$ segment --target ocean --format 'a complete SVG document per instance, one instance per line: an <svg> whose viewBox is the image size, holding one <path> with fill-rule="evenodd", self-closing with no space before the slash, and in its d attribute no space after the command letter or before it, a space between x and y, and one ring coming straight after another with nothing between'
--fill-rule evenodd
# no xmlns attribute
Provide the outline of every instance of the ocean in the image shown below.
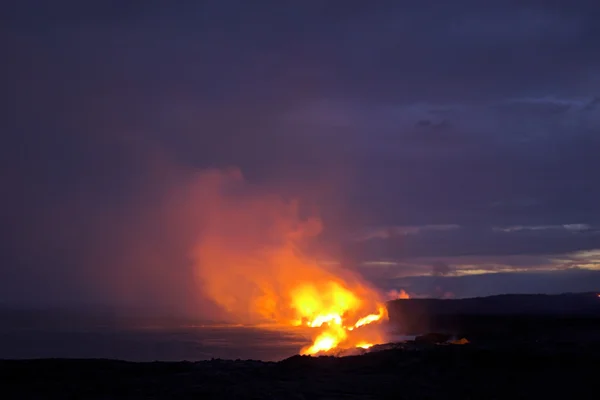
<svg viewBox="0 0 600 400"><path fill-rule="evenodd" d="M195 361L215 358L230 359L254 359L268 361L277 361L296 354L304 346L310 343L310 339L296 333L249 327L229 326L199 326L197 327L162 328L109 329L71 329L67 330L55 329L0 329L0 358L8 359L55 358L103 358L133 361L177 361L184 360Z"/></svg>

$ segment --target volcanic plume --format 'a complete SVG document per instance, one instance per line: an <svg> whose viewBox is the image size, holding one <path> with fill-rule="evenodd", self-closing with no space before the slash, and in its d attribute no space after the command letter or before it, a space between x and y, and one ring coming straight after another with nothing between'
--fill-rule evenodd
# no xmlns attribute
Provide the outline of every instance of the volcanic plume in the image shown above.
<svg viewBox="0 0 600 400"><path fill-rule="evenodd" d="M323 228L320 219L313 217L301 218L298 202L264 192L246 182L239 171L211 171L200 174L183 197L195 200L186 207L194 207L199 216L200 230L193 254L196 275L202 292L240 323L268 323L281 327L305 327L314 343L301 351L307 355L339 347L368 347L383 340L377 329L366 328L370 324L387 318L386 309L377 291L352 272L337 266L324 266L302 252L303 246L318 235Z"/></svg>

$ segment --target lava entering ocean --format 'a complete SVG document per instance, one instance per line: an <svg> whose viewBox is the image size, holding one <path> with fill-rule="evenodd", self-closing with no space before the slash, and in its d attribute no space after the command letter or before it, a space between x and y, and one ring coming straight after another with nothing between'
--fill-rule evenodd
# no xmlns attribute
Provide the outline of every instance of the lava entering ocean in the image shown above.
<svg viewBox="0 0 600 400"><path fill-rule="evenodd" d="M302 349L301 354L317 354L337 348L366 347L381 343L383 339L380 330L372 328L374 324L387 319L387 310L381 301L377 292L348 271L341 270L333 271L306 260L296 253L293 248L287 246L272 252L264 249L255 254L257 259L262 260L261 266L263 273L256 273L253 268L244 267L245 258L236 261L228 257L224 259L221 250L217 251L221 258L222 266L232 274L232 278L221 281L215 281L215 276L211 275L213 286L209 288L214 300L230 312L240 315L252 315L251 321L270 322L281 328L305 328L314 343ZM213 242L209 247L205 247L202 255L207 258L218 246Z"/></svg>
<svg viewBox="0 0 600 400"><path fill-rule="evenodd" d="M198 186L189 190L200 192L190 198L201 199L193 204L194 210L201 213L202 227L194 252L197 277L201 283L204 294L224 310L238 323L260 324L269 323L288 329L305 328L314 343L300 350L304 354L314 354L338 348L368 347L384 340L375 323L387 319L387 311L378 292L354 273L338 266L324 265L305 256L300 249L307 241L316 237L323 228L319 218L301 218L298 203L294 201L285 201L280 197L260 192L246 183L238 171L223 172L213 171L201 176Z"/></svg>
<svg viewBox="0 0 600 400"><path fill-rule="evenodd" d="M332 281L319 286L313 284L303 285L293 290L291 295L293 308L300 318L293 322L297 325L304 325L311 328L321 328L321 332L315 338L313 344L302 349L301 354L314 354L331 350L338 347L356 347L367 348L380 341L377 333L369 332L362 327L387 318L387 311L384 306L373 303L371 307L377 306L376 312L371 314L360 313L360 309L366 309L364 301L340 283Z"/></svg>

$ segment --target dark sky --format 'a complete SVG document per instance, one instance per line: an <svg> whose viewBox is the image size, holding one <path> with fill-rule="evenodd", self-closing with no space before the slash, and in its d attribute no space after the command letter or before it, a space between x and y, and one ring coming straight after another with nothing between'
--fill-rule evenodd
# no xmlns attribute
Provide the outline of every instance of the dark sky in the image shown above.
<svg viewBox="0 0 600 400"><path fill-rule="evenodd" d="M406 289L416 295L464 296L511 292L556 292L600 289L600 244L600 4L593 0L572 0L568 2L510 1L252 1L237 0L191 1L5 0L0 7L0 43L3 55L0 166L2 189L0 216L0 302L25 304L108 303L117 282L142 281L131 304L149 301L175 307L190 292L186 254L194 230L171 198L192 175L207 169L239 168L249 186L281 197L299 199L305 213L318 213L324 225L318 255L357 269L384 289Z"/></svg>

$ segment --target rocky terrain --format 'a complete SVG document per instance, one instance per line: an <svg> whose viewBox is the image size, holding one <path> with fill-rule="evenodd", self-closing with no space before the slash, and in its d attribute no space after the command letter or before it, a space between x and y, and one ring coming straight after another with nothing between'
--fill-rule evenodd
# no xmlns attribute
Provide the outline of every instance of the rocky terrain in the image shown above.
<svg viewBox="0 0 600 400"><path fill-rule="evenodd" d="M0 381L4 399L266 399L467 399L596 398L600 385L597 374L600 363L600 343L512 343L508 339L503 347L478 344L435 344L446 337L430 335L418 341L394 345L363 355L343 357L320 357L296 356L277 362L211 360L198 362L154 363L136 363L108 360L64 360L60 359L0 361Z"/></svg>

